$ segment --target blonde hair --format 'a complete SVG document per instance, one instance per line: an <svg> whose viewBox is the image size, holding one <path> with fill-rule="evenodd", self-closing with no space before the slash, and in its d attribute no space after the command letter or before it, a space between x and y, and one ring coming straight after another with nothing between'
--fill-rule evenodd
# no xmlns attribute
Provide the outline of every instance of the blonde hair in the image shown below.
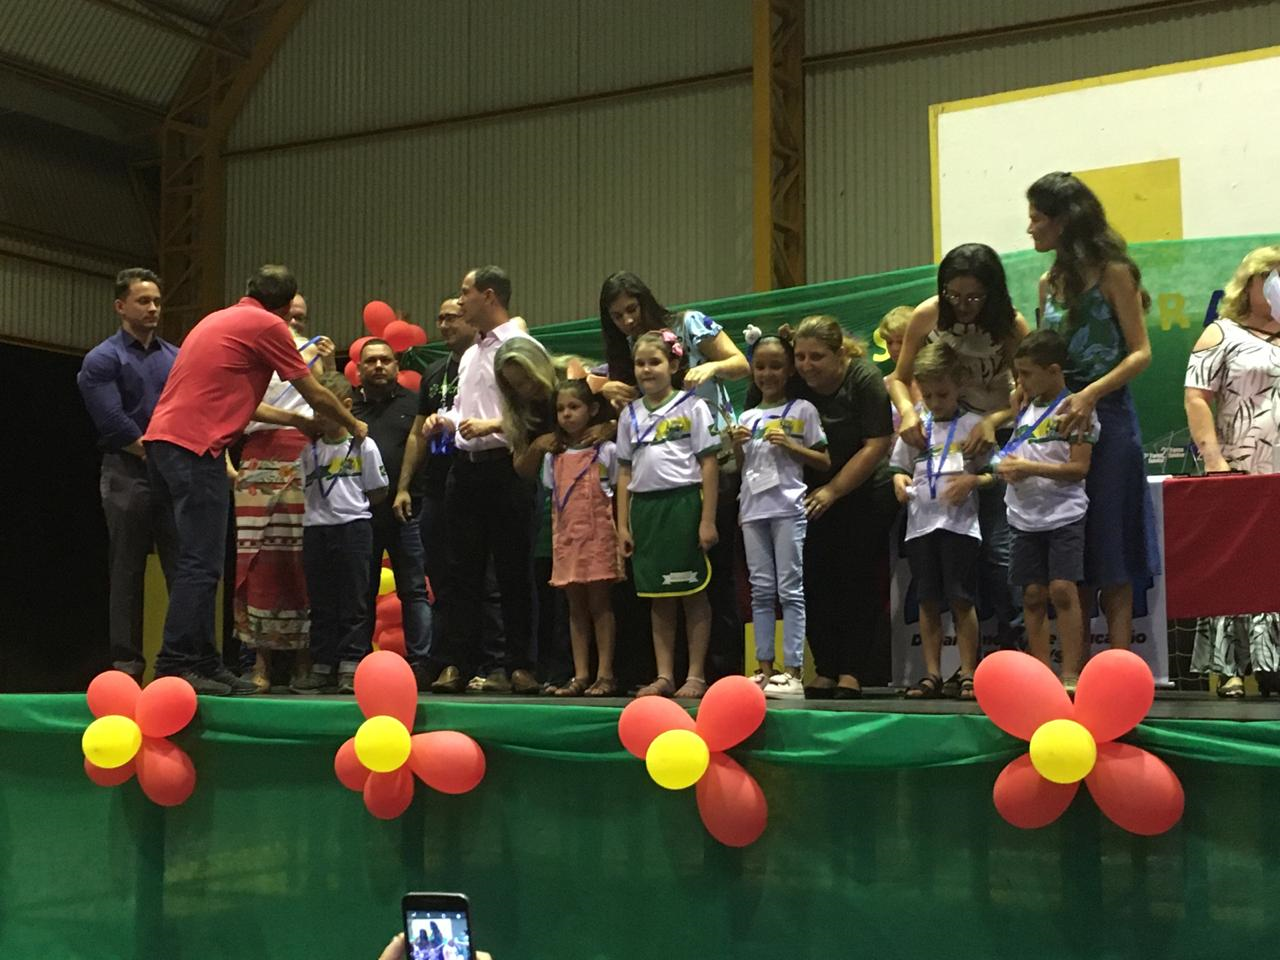
<svg viewBox="0 0 1280 960"><path fill-rule="evenodd" d="M851 359L864 357L866 353L866 345L862 341L847 334L834 316L826 315L812 315L802 319L793 333L787 324L779 329L780 336L785 332L792 337L793 343L801 339L815 339L827 346L833 353L839 354L842 350Z"/></svg>
<svg viewBox="0 0 1280 960"><path fill-rule="evenodd" d="M1225 285L1224 294L1218 305L1218 316L1242 323L1250 315L1249 292L1248 288L1253 277L1266 274L1280 266L1280 245L1258 247L1248 253L1243 259L1230 280Z"/></svg>
<svg viewBox="0 0 1280 960"><path fill-rule="evenodd" d="M950 344L942 341L936 341L927 344L920 349L913 364L912 374L914 379L918 381L935 382L944 378L949 379L958 386L965 382L963 367L958 353Z"/></svg>
<svg viewBox="0 0 1280 960"><path fill-rule="evenodd" d="M554 414L556 386L563 377L563 372L573 357L551 357L535 339L518 337L506 341L499 348L494 358L495 379L503 399L502 429L508 443L516 454L520 454L528 447L530 434L537 430L549 413ZM509 362L517 364L530 379L540 386L545 399L542 403L528 401L519 396L502 374L502 367Z"/></svg>
<svg viewBox="0 0 1280 960"><path fill-rule="evenodd" d="M891 336L903 336L914 314L914 308L906 305L901 305L891 309L882 318L877 328L879 334L882 340L886 340Z"/></svg>

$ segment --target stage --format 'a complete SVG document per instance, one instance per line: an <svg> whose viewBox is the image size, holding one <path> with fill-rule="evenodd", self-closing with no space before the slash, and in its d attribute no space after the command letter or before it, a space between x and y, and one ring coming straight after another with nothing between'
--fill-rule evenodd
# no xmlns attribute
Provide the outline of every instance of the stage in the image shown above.
<svg viewBox="0 0 1280 960"><path fill-rule="evenodd" d="M620 745L615 730L622 700L601 704L513 698L423 697L415 729L456 729L477 738L488 757L488 775L470 795L445 796L418 785L414 804L398 821L378 821L333 777L333 754L363 719L352 698L202 699L196 720L173 739L192 755L200 781L187 804L166 810L147 802L134 781L110 790L92 785L82 773L79 736L91 718L82 695L7 695L0 702L0 957L374 958L398 924L398 896L408 889L462 890L472 898L477 943L501 960L625 957L1025 957L1207 957L1229 944L1233 954L1269 950L1280 928L1280 833L1271 826L1280 791L1280 701L1226 702L1200 695L1160 694L1150 719L1125 739L1158 752L1182 778L1188 798L1183 822L1150 840L1125 833L1104 818L1083 790L1057 824L1023 832L1001 821L990 801L994 776L1026 746L1000 732L970 704L942 701L911 703L872 691L861 701L777 704L754 737L732 752L760 782L771 808L768 829L757 843L740 851L719 845L702 828L692 791L664 792Z"/></svg>

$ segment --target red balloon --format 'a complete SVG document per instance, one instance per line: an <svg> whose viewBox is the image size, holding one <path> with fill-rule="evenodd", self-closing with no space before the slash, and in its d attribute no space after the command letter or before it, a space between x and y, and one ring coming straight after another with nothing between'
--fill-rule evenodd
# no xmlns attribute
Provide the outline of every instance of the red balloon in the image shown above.
<svg viewBox="0 0 1280 960"><path fill-rule="evenodd" d="M1110 649L1093 656L1081 672L1076 690L1074 719L1088 729L1099 743L1113 740L1132 729L1146 716L1154 700L1154 678L1149 667L1142 658L1128 650Z"/></svg>
<svg viewBox="0 0 1280 960"><path fill-rule="evenodd" d="M400 720L408 730L412 730L417 706L417 684L412 669L402 656L387 650L380 650L365 656L357 668L354 679L355 697L366 717L388 715Z"/></svg>
<svg viewBox="0 0 1280 960"><path fill-rule="evenodd" d="M411 754L408 763L411 770L430 787L446 794L464 794L475 788L485 776L486 760L480 745L471 737L457 731L433 731L412 736Z"/></svg>
<svg viewBox="0 0 1280 960"><path fill-rule="evenodd" d="M1058 819L1071 803L1078 789L1078 783L1060 784L1045 779L1035 769L1027 753L1008 763L998 776L993 789L993 798L997 811L1009 824L1024 829L1033 829L1042 827Z"/></svg>
<svg viewBox="0 0 1280 960"><path fill-rule="evenodd" d="M428 336L426 330L417 324L409 324L411 329L412 341L410 345L412 347L426 344L428 340Z"/></svg>
<svg viewBox="0 0 1280 960"><path fill-rule="evenodd" d="M169 676L156 679L143 690L136 706L136 720L144 737L160 738L171 736L185 727L194 716L197 708L197 699L195 691L189 682L179 677Z"/></svg>
<svg viewBox="0 0 1280 960"><path fill-rule="evenodd" d="M373 638L380 651L389 651L403 657L407 656L404 631L401 627L388 627L377 632Z"/></svg>
<svg viewBox="0 0 1280 960"><path fill-rule="evenodd" d="M717 681L707 690L698 708L696 730L712 752L721 751L739 744L754 732L763 721L766 709L766 700L760 687L746 676L727 676Z"/></svg>
<svg viewBox="0 0 1280 960"><path fill-rule="evenodd" d="M93 764L86 758L84 762L84 770L89 779L99 786L111 787L117 786L129 780L135 774L135 763L132 759L122 766L110 769L100 768Z"/></svg>
<svg viewBox="0 0 1280 960"><path fill-rule="evenodd" d="M416 336L413 332L413 326L404 320L392 320L383 330L382 337L392 348L397 354L415 345Z"/></svg>
<svg viewBox="0 0 1280 960"><path fill-rule="evenodd" d="M335 754L334 767L337 778L347 789L357 792L363 792L365 783L372 772L360 762L355 752L354 737L344 742Z"/></svg>
<svg viewBox="0 0 1280 960"><path fill-rule="evenodd" d="M1094 769L1085 779L1086 786L1098 806L1106 816L1123 829L1139 835L1152 836L1166 832L1180 820L1184 807L1184 791L1176 774L1159 758L1144 749L1120 742L1098 743L1098 755Z"/></svg>
<svg viewBox="0 0 1280 960"><path fill-rule="evenodd" d="M997 726L1016 737L1028 741L1039 727L1048 720L1073 718L1072 704L1060 681L1048 667L1033 657L1018 651L1002 650L988 655L980 663L974 675L974 692L980 707Z"/></svg>
<svg viewBox="0 0 1280 960"><path fill-rule="evenodd" d="M92 680L87 689L87 700L89 708L94 717L99 718L104 716L119 715L133 718L141 689L133 677L123 671L109 670L99 674Z"/></svg>
<svg viewBox="0 0 1280 960"><path fill-rule="evenodd" d="M619 719L618 732L621 743L628 752L641 759L645 758L648 747L659 734L674 729L695 730L695 722L684 709L674 702L659 696L649 696L636 699L625 707Z"/></svg>
<svg viewBox="0 0 1280 960"><path fill-rule="evenodd" d="M144 793L155 803L162 806L176 806L186 801L194 790L196 783L196 772L190 757L179 747L167 740L144 737L136 762L138 781Z"/></svg>
<svg viewBox="0 0 1280 960"><path fill-rule="evenodd" d="M348 350L348 359L352 362L359 363L360 358L363 346L374 337L370 336L362 336L353 341Z"/></svg>
<svg viewBox="0 0 1280 960"><path fill-rule="evenodd" d="M394 591L378 598L376 602L376 622L379 627L389 627L403 625L403 609L399 598Z"/></svg>
<svg viewBox="0 0 1280 960"><path fill-rule="evenodd" d="M383 301L376 300L368 302L363 309L363 320L366 327L374 336L384 338L385 327L396 320L395 312L391 306Z"/></svg>
<svg viewBox="0 0 1280 960"><path fill-rule="evenodd" d="M398 375L397 379L399 384L409 390L418 391L420 388L422 377L418 371L412 370L401 370Z"/></svg>
<svg viewBox="0 0 1280 960"><path fill-rule="evenodd" d="M707 771L695 787L699 812L704 824L713 837L726 846L745 847L759 838L767 825L768 807L763 791L753 777L730 757L722 753L713 753Z"/></svg>
<svg viewBox="0 0 1280 960"><path fill-rule="evenodd" d="M343 371L344 375L350 384L354 387L360 386L360 378L356 362L349 360L345 366Z"/></svg>
<svg viewBox="0 0 1280 960"><path fill-rule="evenodd" d="M397 818L406 811L413 799L414 783L412 775L406 768L402 767L387 773L372 772L366 781L363 790L364 802L370 813L381 819L387 820Z"/></svg>

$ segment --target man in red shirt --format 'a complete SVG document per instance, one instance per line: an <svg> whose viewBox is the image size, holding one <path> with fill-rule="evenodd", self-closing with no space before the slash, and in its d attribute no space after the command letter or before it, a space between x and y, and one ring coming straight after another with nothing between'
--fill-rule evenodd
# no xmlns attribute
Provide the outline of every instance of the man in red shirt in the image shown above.
<svg viewBox="0 0 1280 960"><path fill-rule="evenodd" d="M172 511L177 531L179 555L169 586L169 604L155 674L182 676L201 694L249 694L257 691L252 681L235 676L222 662L214 644L216 589L223 570L229 494L224 452L253 418L307 429L313 426L308 417L261 405L273 371L293 385L314 411L345 425L357 439L363 439L368 429L314 378L299 354L284 319L298 287L287 267L266 265L249 279L247 295L235 305L208 315L186 336L143 439L153 493L161 508Z"/></svg>

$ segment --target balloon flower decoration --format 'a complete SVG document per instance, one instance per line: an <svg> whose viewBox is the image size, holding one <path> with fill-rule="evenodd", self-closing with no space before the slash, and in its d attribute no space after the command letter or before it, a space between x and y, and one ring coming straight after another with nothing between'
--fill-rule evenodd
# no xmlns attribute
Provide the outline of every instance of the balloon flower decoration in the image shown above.
<svg viewBox="0 0 1280 960"><path fill-rule="evenodd" d="M429 786L446 794L463 794L475 788L485 775L485 757L479 745L470 737L457 731L436 731L410 735L417 706L417 685L411 668L401 655L383 649L365 657L357 669L354 682L356 699L366 719L354 736L338 749L334 762L336 776L345 787L362 793L367 810L379 819L393 819L403 814L413 800L415 774Z"/></svg>
<svg viewBox="0 0 1280 960"><path fill-rule="evenodd" d="M110 787L125 783L136 773L143 793L158 806L176 806L187 800L196 785L196 771L188 754L166 738L185 728L196 712L197 696L189 682L177 677L158 678L142 690L130 675L113 669L97 675L87 689L88 707L96 719L82 733L85 774L97 785Z"/></svg>
<svg viewBox="0 0 1280 960"><path fill-rule="evenodd" d="M768 810L763 792L753 777L723 751L742 742L758 728L764 719L766 706L762 690L747 677L735 676L721 679L711 686L702 700L695 722L676 702L655 696L636 699L623 710L618 725L619 738L628 752L644 760L652 780L666 789L679 790L696 785L697 806L705 827L718 842L733 847L745 847L758 839L766 827Z"/></svg>
<svg viewBox="0 0 1280 960"><path fill-rule="evenodd" d="M1154 699L1154 678L1144 660L1127 650L1108 650L1093 657L1079 675L1074 705L1053 672L1034 657L1015 651L999 651L984 658L973 677L977 701L989 718L1004 731L1029 743L1029 752L1010 762L998 776L992 794L999 815L1015 826L1026 829L1042 827L1056 820L1072 802L1082 779L1101 811L1121 828L1139 835L1156 835L1171 829L1181 817L1184 805L1183 787L1176 775L1162 760L1144 749L1115 741L1142 721Z"/></svg>

